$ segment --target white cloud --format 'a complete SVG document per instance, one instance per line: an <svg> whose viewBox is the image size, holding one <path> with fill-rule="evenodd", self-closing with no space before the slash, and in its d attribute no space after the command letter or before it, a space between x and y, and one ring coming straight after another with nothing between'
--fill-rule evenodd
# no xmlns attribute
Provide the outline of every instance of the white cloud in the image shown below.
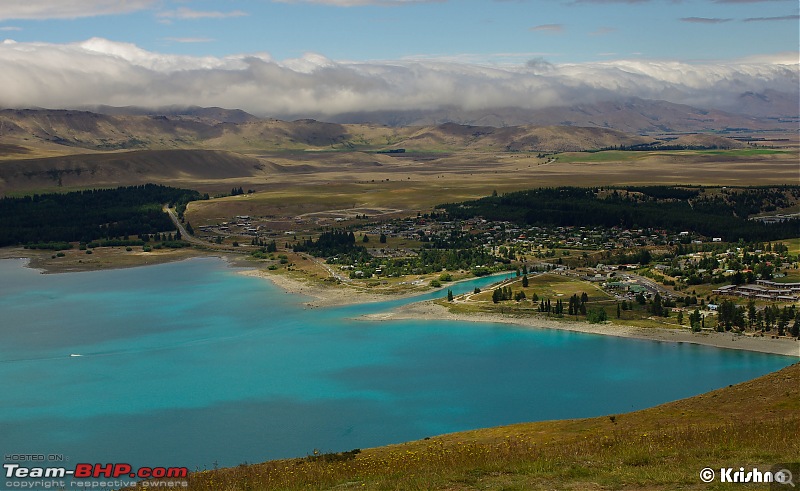
<svg viewBox="0 0 800 491"><path fill-rule="evenodd" d="M157 17L169 19L186 19L190 20L199 19L206 19L210 18L215 19L248 16L246 12L240 10L236 10L228 12L214 11L200 11L194 10L184 7L174 10L158 12Z"/></svg>
<svg viewBox="0 0 800 491"><path fill-rule="evenodd" d="M200 43L211 42L215 40L212 38L200 37L167 37L163 40L181 43Z"/></svg>
<svg viewBox="0 0 800 491"><path fill-rule="evenodd" d="M716 24L729 22L733 19L727 18L717 18L695 17L686 17L679 19L683 22L691 23L708 24Z"/></svg>
<svg viewBox="0 0 800 491"><path fill-rule="evenodd" d="M561 32L565 29L562 24L545 24L541 25L538 25L530 28L529 30L534 31L552 32L557 33Z"/></svg>
<svg viewBox="0 0 800 491"><path fill-rule="evenodd" d="M347 112L425 109L452 106L470 110L500 107L539 108L548 106L587 103L627 97L640 97L710 107L731 107L742 92L771 89L786 92L796 91L798 84L797 53L784 53L774 60L796 60L791 64L781 64L770 59L696 64L667 61L626 60L578 64L552 64L541 58L514 65L485 65L437 60L399 60L362 63L335 61L313 53L297 59L275 61L267 54L249 54L221 58L171 55L144 50L135 45L94 38L80 43L59 44L3 42L0 46L0 106L65 108L96 104L149 106L194 105L239 108L263 116L301 115L323 117Z"/></svg>
<svg viewBox="0 0 800 491"><path fill-rule="evenodd" d="M280 3L311 3L320 4L343 7L364 6L368 5L391 6L396 6L423 3L443 3L448 0L273 0L273 2Z"/></svg>
<svg viewBox="0 0 800 491"><path fill-rule="evenodd" d="M605 26L603 26L590 33L590 35L595 36L602 36L607 35L613 33L617 31L617 28Z"/></svg>
<svg viewBox="0 0 800 491"><path fill-rule="evenodd" d="M128 13L153 7L157 2L157 0L60 0L56 1L48 0L2 0L0 7L0 20L17 19L43 19L62 18L71 19L76 18Z"/></svg>

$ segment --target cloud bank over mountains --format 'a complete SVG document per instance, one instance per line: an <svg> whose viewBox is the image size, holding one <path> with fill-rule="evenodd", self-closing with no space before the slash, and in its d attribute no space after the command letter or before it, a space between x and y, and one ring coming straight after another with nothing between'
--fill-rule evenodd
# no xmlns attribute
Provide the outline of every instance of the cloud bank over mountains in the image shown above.
<svg viewBox="0 0 800 491"><path fill-rule="evenodd" d="M640 97L710 108L735 110L738 97L745 92L762 93L769 90L795 94L800 80L797 52L735 62L682 63L673 61L629 60L575 64L552 64L540 59L521 65L485 65L432 60L404 60L361 62L334 61L313 53L296 59L274 60L269 54L260 53L223 57L201 57L156 53L131 44L96 38L73 44L19 43L7 40L0 45L0 106L18 108L31 107L68 108L95 105L159 107L173 105L194 105L239 108L260 116L302 115L327 116L351 112L434 109L447 106L470 110L510 107L530 109ZM798 108L787 108L789 115L797 112Z"/></svg>

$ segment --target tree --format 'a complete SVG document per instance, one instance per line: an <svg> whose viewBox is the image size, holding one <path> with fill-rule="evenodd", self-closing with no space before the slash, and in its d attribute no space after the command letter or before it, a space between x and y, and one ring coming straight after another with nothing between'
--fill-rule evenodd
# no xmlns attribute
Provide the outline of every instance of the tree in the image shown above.
<svg viewBox="0 0 800 491"><path fill-rule="evenodd" d="M748 325L752 330L756 323L757 313L754 300L750 300L748 303L747 312L748 321Z"/></svg>
<svg viewBox="0 0 800 491"><path fill-rule="evenodd" d="M692 330L697 332L701 330L702 315L699 310L700 309L695 309L689 316L689 320Z"/></svg>
<svg viewBox="0 0 800 491"><path fill-rule="evenodd" d="M785 335L787 327L788 327L791 316L788 308L784 306L778 318L777 327L778 325L778 335L782 336Z"/></svg>
<svg viewBox="0 0 800 491"><path fill-rule="evenodd" d="M527 288L529 285L529 281L526 273L522 277L522 286L523 288Z"/></svg>
<svg viewBox="0 0 800 491"><path fill-rule="evenodd" d="M501 299L502 295L500 289L501 288L497 288L493 290L492 299L493 303L498 303Z"/></svg>
<svg viewBox="0 0 800 491"><path fill-rule="evenodd" d="M383 233L381 233L379 238L379 242L383 244L385 244L387 241L387 236Z"/></svg>
<svg viewBox="0 0 800 491"><path fill-rule="evenodd" d="M453 300L453 295L452 290L448 289L447 298L448 302L452 302Z"/></svg>
<svg viewBox="0 0 800 491"><path fill-rule="evenodd" d="M789 331L792 336L796 338L800 338L800 312L799 310L795 316L794 321Z"/></svg>
<svg viewBox="0 0 800 491"><path fill-rule="evenodd" d="M682 309L677 313L677 320L679 325L682 325L684 316Z"/></svg>
<svg viewBox="0 0 800 491"><path fill-rule="evenodd" d="M599 308L597 309L593 309L587 313L587 318L588 322L593 323L599 323L607 321L607 314L603 308Z"/></svg>
<svg viewBox="0 0 800 491"><path fill-rule="evenodd" d="M616 308L616 317L619 319L621 316L621 308L619 303L617 303Z"/></svg>
<svg viewBox="0 0 800 491"><path fill-rule="evenodd" d="M368 243L369 242L369 238L367 234L364 234L362 238L362 242L364 243Z"/></svg>
<svg viewBox="0 0 800 491"><path fill-rule="evenodd" d="M658 316L663 316L664 310L662 304L662 299L659 293L656 293L653 299L652 307L652 311L653 315Z"/></svg>

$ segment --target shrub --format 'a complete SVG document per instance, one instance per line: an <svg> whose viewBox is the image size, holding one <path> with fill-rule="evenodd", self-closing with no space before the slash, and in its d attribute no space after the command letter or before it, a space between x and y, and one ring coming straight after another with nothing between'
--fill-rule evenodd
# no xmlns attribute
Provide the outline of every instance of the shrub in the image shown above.
<svg viewBox="0 0 800 491"><path fill-rule="evenodd" d="M590 310L587 314L587 318L588 322L592 323L596 323L605 322L607 319L607 315L604 309L600 308L598 309L594 309Z"/></svg>

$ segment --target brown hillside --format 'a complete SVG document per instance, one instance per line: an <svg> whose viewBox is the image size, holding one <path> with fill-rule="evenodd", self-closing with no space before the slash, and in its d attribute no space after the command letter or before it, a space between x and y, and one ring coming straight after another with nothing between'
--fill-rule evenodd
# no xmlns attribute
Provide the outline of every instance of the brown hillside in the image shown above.
<svg viewBox="0 0 800 491"><path fill-rule="evenodd" d="M199 121L172 120L165 116L112 116L83 111L47 110L2 110L0 114L0 138L4 141L14 141L19 142L29 140L36 142L53 143L68 147L77 147L96 150L188 148L195 145L201 137L208 138L215 128Z"/></svg>
<svg viewBox="0 0 800 491"><path fill-rule="evenodd" d="M664 145L676 145L688 147L700 147L724 149L736 149L748 147L747 145L739 141L715 135L699 134L693 134L691 135L683 135L674 140L664 143Z"/></svg>
<svg viewBox="0 0 800 491"><path fill-rule="evenodd" d="M468 125L501 127L526 125L596 127L634 133L696 132L725 130L729 128L747 128L753 130L781 129L790 131L797 128L798 95L767 91L763 94L746 93L740 98L739 105L726 111L700 108L663 101L634 98L622 100L532 109L510 107L479 110L464 110L457 108L443 108L430 110L384 111L344 114L336 116L333 120L343 123L359 123L368 121L396 126L427 126L440 124L447 121Z"/></svg>
<svg viewBox="0 0 800 491"><path fill-rule="evenodd" d="M55 157L5 161L0 163L0 191L82 187L95 187L142 184L150 182L191 182L263 175L278 171L278 167L254 158L228 152L200 150L143 150L118 153L84 154Z"/></svg>
<svg viewBox="0 0 800 491"><path fill-rule="evenodd" d="M110 115L79 111L49 110L2 110L0 114L0 143L24 146L44 146L52 152L55 144L65 149L65 153L74 153L74 149L87 149L95 151L131 150L198 149L232 150L244 153L281 150L329 150L401 148L418 151L526 151L547 152L588 150L617 145L628 145L646 142L650 139L603 128L522 126L501 128L486 126L468 126L449 123L431 127L400 128L372 125L345 125L308 120L287 121L246 119L242 122L213 122L204 116L197 117L154 115Z"/></svg>
<svg viewBox="0 0 800 491"><path fill-rule="evenodd" d="M504 128L497 128L489 126L467 126L447 123L432 128L428 127L420 129L406 140L399 142L394 146L420 150L428 150L445 149L449 150L466 149L479 151L548 152L582 151L622 145L633 145L652 142L651 138L629 135L614 130L598 128L548 126L520 126Z"/></svg>
<svg viewBox="0 0 800 491"><path fill-rule="evenodd" d="M241 151L254 150L300 150L310 148L326 148L341 147L347 144L351 139L348 129L343 125L307 120L288 122L276 120L259 120L239 124L227 123L215 126L201 135L203 139L201 146L207 148L221 148L236 149Z"/></svg>

